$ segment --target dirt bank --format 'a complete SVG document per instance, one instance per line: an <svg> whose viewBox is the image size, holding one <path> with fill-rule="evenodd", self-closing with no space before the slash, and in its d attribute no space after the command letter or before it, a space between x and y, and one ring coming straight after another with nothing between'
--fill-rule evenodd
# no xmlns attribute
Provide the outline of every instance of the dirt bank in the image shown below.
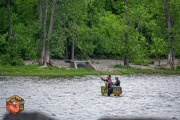
<svg viewBox="0 0 180 120"><path fill-rule="evenodd" d="M92 59L90 60L89 60L96 69L96 70L101 71L113 71L117 69L112 66L119 64L121 64L123 67L123 61L121 60L104 59ZM154 63L153 64L149 64L148 66L139 65L135 65L131 64L129 65L133 68L149 69L167 68L169 68L167 64L167 60L163 59L162 61L161 59L161 66L158 66L158 61L154 61ZM65 62L64 60L53 59L52 62L53 66L62 67L68 68L70 67L70 63ZM25 63L25 65L34 64L39 64L35 61L31 60L26 60ZM175 61L175 65L178 66L180 65L180 59L176 59Z"/></svg>

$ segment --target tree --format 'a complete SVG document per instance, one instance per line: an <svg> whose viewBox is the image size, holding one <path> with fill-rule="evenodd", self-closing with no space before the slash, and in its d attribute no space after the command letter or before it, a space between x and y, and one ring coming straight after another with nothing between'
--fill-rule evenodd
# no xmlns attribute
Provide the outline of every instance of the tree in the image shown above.
<svg viewBox="0 0 180 120"><path fill-rule="evenodd" d="M127 47L128 43L128 31L126 31L125 34L125 40L124 41L125 45L125 49L124 62L124 66L129 67L129 59L128 56L129 58L128 54L129 50L128 52L128 45ZM128 14L128 0L126 0L124 1L125 11L125 21L127 27L129 25Z"/></svg>
<svg viewBox="0 0 180 120"><path fill-rule="evenodd" d="M40 42L43 42L41 43L40 43L40 47L43 47L39 49L41 50L41 53L39 64L41 65L48 66L50 65L50 40L53 30L54 21L54 17L57 1L58 0L53 0L53 6L52 4L51 14L48 33L47 35L47 27L46 29L47 24L48 10L49 5L48 0L46 0L45 3L44 21L43 22L43 38L41 41L41 34L40 37ZM42 1L40 0L39 2L40 14L39 12L40 16L39 14L40 23L41 25L42 13ZM41 32L41 28L40 26L40 30Z"/></svg>
<svg viewBox="0 0 180 120"><path fill-rule="evenodd" d="M10 3L11 5L11 0L7 0L7 4L8 16L8 25L9 23L8 28L8 37L11 37L13 35L12 24L12 20L11 9L10 5L11 7Z"/></svg>
<svg viewBox="0 0 180 120"><path fill-rule="evenodd" d="M42 27L43 13L43 1L41 0L39 0L39 54L40 52L39 59L40 57L39 61L39 65L43 65L44 63L43 64L44 60L43 62L44 57L43 56L45 52L44 49L43 45L44 47L44 43L43 34Z"/></svg>
<svg viewBox="0 0 180 120"><path fill-rule="evenodd" d="M170 67L174 69L175 68L174 63L175 56L174 53L172 42L172 35L171 31L172 25L172 20L170 14L170 0L163 0L164 6L164 13L166 17L166 26L167 30L168 44L168 63L170 66Z"/></svg>
<svg viewBox="0 0 180 120"><path fill-rule="evenodd" d="M57 0L53 0L53 5L51 11L51 15L49 29L48 34L48 38L46 46L46 54L45 57L46 55L45 61L46 59L46 64L49 65L50 65L50 39L53 31L54 25L54 16L57 2Z"/></svg>
<svg viewBox="0 0 180 120"><path fill-rule="evenodd" d="M83 24L84 16L85 1L84 0L74 1L71 0L67 0L60 3L62 4L57 7L59 8L58 10L61 22L61 27L63 28L62 33L62 35L65 41L65 54L66 58L64 59L69 59L74 60L75 56L75 48L77 41L78 36L77 29L78 25Z"/></svg>

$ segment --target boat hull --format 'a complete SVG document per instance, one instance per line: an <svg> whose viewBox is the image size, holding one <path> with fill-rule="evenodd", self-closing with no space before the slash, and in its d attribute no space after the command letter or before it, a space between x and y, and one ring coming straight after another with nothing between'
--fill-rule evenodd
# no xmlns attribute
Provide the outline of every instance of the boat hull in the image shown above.
<svg viewBox="0 0 180 120"><path fill-rule="evenodd" d="M120 96L122 93L122 87L118 86L113 86L113 90L112 94L115 96ZM106 86L101 86L101 94L103 95L107 95L108 90L107 90Z"/></svg>

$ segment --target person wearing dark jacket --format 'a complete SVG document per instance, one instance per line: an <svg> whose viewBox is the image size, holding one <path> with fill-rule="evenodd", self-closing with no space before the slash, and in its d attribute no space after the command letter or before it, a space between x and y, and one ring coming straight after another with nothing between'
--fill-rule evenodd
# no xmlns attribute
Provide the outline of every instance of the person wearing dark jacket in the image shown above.
<svg viewBox="0 0 180 120"><path fill-rule="evenodd" d="M107 75L105 80L104 78L100 77L101 79L101 80L105 81L106 90L107 88L108 90L108 91L107 95L110 96L110 95L113 91L113 87L112 89L113 84L111 80L111 75Z"/></svg>
<svg viewBox="0 0 180 120"><path fill-rule="evenodd" d="M116 78L115 76L115 80L117 80L112 84L115 86L120 86L120 81L117 76Z"/></svg>
<svg viewBox="0 0 180 120"><path fill-rule="evenodd" d="M107 84L106 85L106 89L107 87L108 91L107 95L110 96L113 91L113 86L112 88L113 84L112 81L110 80L112 79L108 80Z"/></svg>

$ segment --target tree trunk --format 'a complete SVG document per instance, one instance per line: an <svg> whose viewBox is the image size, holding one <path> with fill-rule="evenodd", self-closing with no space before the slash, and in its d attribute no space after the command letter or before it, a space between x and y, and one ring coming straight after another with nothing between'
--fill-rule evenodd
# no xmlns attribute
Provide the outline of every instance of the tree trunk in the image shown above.
<svg viewBox="0 0 180 120"><path fill-rule="evenodd" d="M158 60L158 66L160 66L160 63L161 59L159 55Z"/></svg>
<svg viewBox="0 0 180 120"><path fill-rule="evenodd" d="M128 52L128 33L126 30L125 35L125 42L124 40L125 44L125 49L124 62L124 66L129 67L129 63ZM128 9L127 11L128 4L128 0L123 1L125 2L125 22L127 27L129 23L128 16Z"/></svg>
<svg viewBox="0 0 180 120"><path fill-rule="evenodd" d="M63 37L65 42L64 45L64 54L65 52L64 56L66 62L69 58L68 49L68 44L66 34L66 24L65 19L62 24L63 28ZM64 14L64 16L65 16L65 15Z"/></svg>
<svg viewBox="0 0 180 120"><path fill-rule="evenodd" d="M76 20L74 20L74 24L72 28L72 41L71 54L71 60L74 60L74 52L75 50L74 51L75 47L74 48L75 43L74 45L75 39L75 34L76 24Z"/></svg>
<svg viewBox="0 0 180 120"><path fill-rule="evenodd" d="M72 39L72 44L71 55L71 59L73 62L74 58L74 35Z"/></svg>
<svg viewBox="0 0 180 120"><path fill-rule="evenodd" d="M88 3L88 14L89 12L88 16L89 20L88 21L88 27L91 28L92 28L92 12L91 14L92 10L92 6L90 5L92 5L92 1L90 0L90 3Z"/></svg>
<svg viewBox="0 0 180 120"><path fill-rule="evenodd" d="M42 0L39 0L39 27L40 25L39 30L39 41L40 39L39 44L39 52L40 50L39 54L40 52L39 59L40 57L39 61L39 65L43 65L43 56L42 52L43 48L43 38L42 25L42 13L43 15L42 10Z"/></svg>
<svg viewBox="0 0 180 120"><path fill-rule="evenodd" d="M48 38L46 44L46 51L45 55L46 53L45 58L46 56L45 61L47 65L51 65L50 62L50 38L52 34L54 25L54 17L55 11L57 0L53 0L53 5L51 10L51 14L50 23L48 34Z"/></svg>
<svg viewBox="0 0 180 120"><path fill-rule="evenodd" d="M172 28L172 23L170 15L170 1L168 0L163 0L164 4L164 11L166 18L166 25L167 29L168 41L168 58L167 63L169 64L172 69L174 69L175 68L174 63L174 57L172 43L172 38L170 29Z"/></svg>
<svg viewBox="0 0 180 120"><path fill-rule="evenodd" d="M45 51L46 49L46 23L47 19L48 7L48 0L46 0L45 9L44 17L43 26L43 34L42 45L41 56L40 60L42 64L39 65L45 65L46 57Z"/></svg>
<svg viewBox="0 0 180 120"><path fill-rule="evenodd" d="M87 6L88 8L88 12L87 10L88 14L88 19L87 23L89 28L92 28L92 0L91 0L88 2L86 1Z"/></svg>
<svg viewBox="0 0 180 120"><path fill-rule="evenodd" d="M69 58L68 49L67 40L65 40L65 60L68 60Z"/></svg>
<svg viewBox="0 0 180 120"><path fill-rule="evenodd" d="M11 2L11 0L7 0L7 4L8 18L8 37L11 37L13 34L12 27L12 23L11 10L10 6Z"/></svg>

